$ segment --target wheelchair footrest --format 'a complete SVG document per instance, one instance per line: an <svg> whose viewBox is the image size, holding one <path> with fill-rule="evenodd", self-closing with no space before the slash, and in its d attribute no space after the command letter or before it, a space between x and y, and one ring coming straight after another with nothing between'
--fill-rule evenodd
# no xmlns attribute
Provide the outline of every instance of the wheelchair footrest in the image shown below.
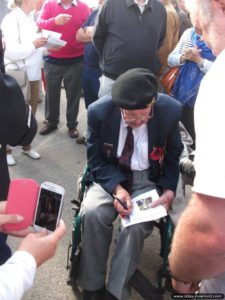
<svg viewBox="0 0 225 300"><path fill-rule="evenodd" d="M149 282L145 276L144 276L142 272L137 269L134 274L130 280L130 282L132 286L144 299L149 300L163 300L163 296L159 289L158 289L152 285L150 281Z"/></svg>

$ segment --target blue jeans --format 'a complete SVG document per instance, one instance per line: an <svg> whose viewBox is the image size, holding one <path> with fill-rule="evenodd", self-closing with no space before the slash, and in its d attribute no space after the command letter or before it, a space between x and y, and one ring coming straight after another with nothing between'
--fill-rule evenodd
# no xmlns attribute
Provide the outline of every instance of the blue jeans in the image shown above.
<svg viewBox="0 0 225 300"><path fill-rule="evenodd" d="M89 105L98 99L98 93L100 85L99 78L100 78L102 73L100 69L98 68L92 67L84 64L83 70L82 83L84 97L85 103L86 110L87 109Z"/></svg>

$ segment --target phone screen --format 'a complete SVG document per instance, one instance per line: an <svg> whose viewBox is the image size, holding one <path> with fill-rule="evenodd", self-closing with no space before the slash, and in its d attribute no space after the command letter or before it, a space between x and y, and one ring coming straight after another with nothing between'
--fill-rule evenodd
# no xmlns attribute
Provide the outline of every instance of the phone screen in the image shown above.
<svg viewBox="0 0 225 300"><path fill-rule="evenodd" d="M53 231L56 229L57 225L58 216L62 199L62 195L52 191L47 190L42 188L40 194L38 206L35 221L35 225L37 225L41 227L43 227L51 231Z"/></svg>

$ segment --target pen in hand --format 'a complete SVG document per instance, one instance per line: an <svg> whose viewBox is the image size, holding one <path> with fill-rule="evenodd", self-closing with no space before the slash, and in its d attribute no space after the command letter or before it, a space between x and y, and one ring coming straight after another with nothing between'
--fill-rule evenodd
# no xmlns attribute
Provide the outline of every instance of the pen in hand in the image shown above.
<svg viewBox="0 0 225 300"><path fill-rule="evenodd" d="M127 203L122 200L115 195L113 193L113 196L122 206L125 210L128 210Z"/></svg>

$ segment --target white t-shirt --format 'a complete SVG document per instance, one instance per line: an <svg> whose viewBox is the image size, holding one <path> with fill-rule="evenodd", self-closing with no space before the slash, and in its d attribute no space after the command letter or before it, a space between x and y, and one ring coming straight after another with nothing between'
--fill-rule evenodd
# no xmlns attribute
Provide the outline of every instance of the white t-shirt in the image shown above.
<svg viewBox="0 0 225 300"><path fill-rule="evenodd" d="M194 192L200 193L221 198L225 198L225 133L224 135L225 127L225 97L224 93L225 85L225 78L224 74L225 66L225 49L223 52L219 54L214 64L206 75L202 80L195 106L195 118L196 140L196 146L195 163L196 175L193 188Z"/></svg>
<svg viewBox="0 0 225 300"><path fill-rule="evenodd" d="M0 268L0 300L17 300L21 299L25 291L27 291L32 286L34 278L36 271L36 261L32 255L25 251L16 251L10 259L4 264Z"/></svg>

